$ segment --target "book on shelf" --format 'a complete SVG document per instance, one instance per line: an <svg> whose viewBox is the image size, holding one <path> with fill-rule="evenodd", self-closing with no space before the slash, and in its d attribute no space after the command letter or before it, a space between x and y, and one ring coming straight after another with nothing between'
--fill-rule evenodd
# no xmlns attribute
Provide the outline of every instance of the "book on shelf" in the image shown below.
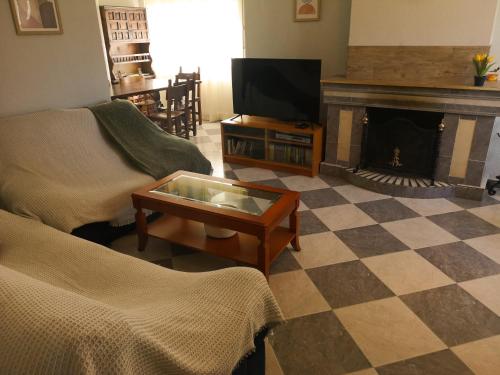
<svg viewBox="0 0 500 375"><path fill-rule="evenodd" d="M310 136L306 135L291 134L291 133L276 132L275 134L275 138L279 140L281 140L292 141L306 144L310 144L312 143L312 139Z"/></svg>
<svg viewBox="0 0 500 375"><path fill-rule="evenodd" d="M226 150L228 154L234 154L239 155L248 156L252 157L254 152L254 148L255 141L244 140L233 138L227 138L226 143Z"/></svg>
<svg viewBox="0 0 500 375"><path fill-rule="evenodd" d="M271 143L269 146L269 159L273 161L290 164L296 164L306 166L310 166L312 162L312 150L308 148L303 148L303 147L285 144L279 144Z"/></svg>

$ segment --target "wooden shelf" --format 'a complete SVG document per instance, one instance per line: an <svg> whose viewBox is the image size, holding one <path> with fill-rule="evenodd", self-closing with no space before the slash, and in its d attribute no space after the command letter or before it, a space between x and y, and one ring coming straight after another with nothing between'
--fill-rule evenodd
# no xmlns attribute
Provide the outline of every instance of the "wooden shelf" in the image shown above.
<svg viewBox="0 0 500 375"><path fill-rule="evenodd" d="M257 251L259 244L257 237L239 232L233 237L226 239L217 239L206 236L204 229L204 224L196 221L181 218L169 215L165 215L148 225L148 235L176 244L200 251L209 253L253 266L258 266ZM296 236L286 228L278 227L272 233L270 237L270 250L271 262L275 259L282 249Z"/></svg>
<svg viewBox="0 0 500 375"><path fill-rule="evenodd" d="M251 136L247 135L232 133L225 133L225 136L228 137L233 137L245 139L249 139L263 141L265 140L264 137Z"/></svg>
<svg viewBox="0 0 500 375"><path fill-rule="evenodd" d="M154 78L155 76L152 66L152 61L149 51L149 34L146 10L144 7L129 7L101 6L100 11L104 37L106 48L111 82L115 83L119 83L119 76L128 76L133 74L137 74L139 70L144 74L148 74ZM138 57L139 60L119 61L119 59Z"/></svg>
<svg viewBox="0 0 500 375"><path fill-rule="evenodd" d="M238 118L226 120L221 122L221 133L223 148L223 158L225 162L234 163L251 166L279 170L309 176L316 176L319 172L319 165L322 158L323 130L321 126L314 124L305 129L295 127L293 123L279 121L274 119L251 116L243 116ZM270 144L278 144L289 145L311 151L311 165L305 165L291 162L289 163L270 160L269 155L269 150ZM265 158L255 158L245 155L241 155L229 154L226 145L226 137L231 137L264 141L265 153ZM313 139L311 144L295 141L278 139L274 138L274 131L304 136L307 135ZM264 129L264 138L237 133L237 128L246 129ZM225 131L226 126L231 130Z"/></svg>
<svg viewBox="0 0 500 375"><path fill-rule="evenodd" d="M270 138L269 137L268 142L294 145L303 147L307 148L311 148L314 146L311 144L301 142L284 140L274 138Z"/></svg>

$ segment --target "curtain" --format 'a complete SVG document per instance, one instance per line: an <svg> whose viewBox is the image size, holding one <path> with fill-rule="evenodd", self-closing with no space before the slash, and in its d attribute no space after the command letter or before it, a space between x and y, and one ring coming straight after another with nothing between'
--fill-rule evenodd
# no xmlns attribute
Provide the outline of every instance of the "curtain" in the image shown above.
<svg viewBox="0 0 500 375"><path fill-rule="evenodd" d="M201 95L204 120L214 121L229 117L232 113L231 58L243 56L243 37L242 0L145 0L146 4L151 43L150 50L153 60L153 68L158 78L174 80L181 65L184 72L194 72L199 67L201 68L202 88Z"/></svg>

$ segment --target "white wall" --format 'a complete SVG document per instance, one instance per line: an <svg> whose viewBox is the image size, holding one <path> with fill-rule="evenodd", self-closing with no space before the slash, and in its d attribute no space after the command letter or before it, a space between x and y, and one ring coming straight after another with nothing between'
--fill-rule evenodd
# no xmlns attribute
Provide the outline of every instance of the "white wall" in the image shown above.
<svg viewBox="0 0 500 375"><path fill-rule="evenodd" d="M351 24L349 45L356 46L487 46L491 44L497 4L497 0L352 0Z"/></svg>
<svg viewBox="0 0 500 375"><path fill-rule="evenodd" d="M101 43L95 0L85 0L59 1L59 5L64 33L60 35L30 36L20 36L16 35L8 0L0 1L0 32L1 38L0 67L1 80L0 87L0 116L29 112L51 108L63 108L83 106L109 99L109 86Z"/></svg>
<svg viewBox="0 0 500 375"><path fill-rule="evenodd" d="M323 77L345 74L349 30L350 8L350 0L322 0L321 5L321 20L310 22L294 22L294 0L244 0L244 14L246 53L246 57L271 58L300 58L323 59L322 69Z"/></svg>
<svg viewBox="0 0 500 375"><path fill-rule="evenodd" d="M143 7L145 2L145 0L98 0L98 5L120 6L139 7Z"/></svg>

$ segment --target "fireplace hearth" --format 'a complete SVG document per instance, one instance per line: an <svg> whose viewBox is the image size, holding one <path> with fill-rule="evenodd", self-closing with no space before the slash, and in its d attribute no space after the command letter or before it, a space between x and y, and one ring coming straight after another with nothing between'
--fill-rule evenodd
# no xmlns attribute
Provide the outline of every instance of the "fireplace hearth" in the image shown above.
<svg viewBox="0 0 500 375"><path fill-rule="evenodd" d="M409 110L382 108L367 108L360 160L360 168L398 176L411 177L420 177L430 179L434 183L440 138L444 115L444 113Z"/></svg>

